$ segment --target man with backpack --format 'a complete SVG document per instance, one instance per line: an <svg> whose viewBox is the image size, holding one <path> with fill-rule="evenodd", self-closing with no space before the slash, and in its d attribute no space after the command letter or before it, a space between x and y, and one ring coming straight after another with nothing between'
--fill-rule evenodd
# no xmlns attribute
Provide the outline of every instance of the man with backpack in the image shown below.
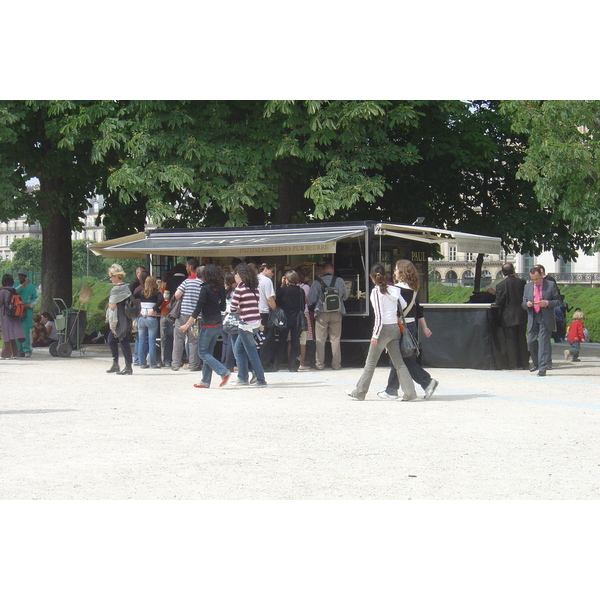
<svg viewBox="0 0 600 600"><path fill-rule="evenodd" d="M332 368L336 370L341 368L341 348L340 344L342 325L342 317L346 313L344 303L348 296L346 285L343 279L335 276L333 263L328 262L321 265L321 278L316 278L310 289L309 296L309 303L314 304L316 348L316 369L320 370L324 369L325 351L325 344L329 336L332 352Z"/></svg>
<svg viewBox="0 0 600 600"><path fill-rule="evenodd" d="M20 269L17 273L20 284L16 287L16 291L21 297L24 304L25 312L25 317L21 321L25 336L25 341L21 342L17 341L19 356L27 358L31 357L32 350L31 331L33 327L33 309L38 299L38 295L34 285L27 279L28 272Z"/></svg>

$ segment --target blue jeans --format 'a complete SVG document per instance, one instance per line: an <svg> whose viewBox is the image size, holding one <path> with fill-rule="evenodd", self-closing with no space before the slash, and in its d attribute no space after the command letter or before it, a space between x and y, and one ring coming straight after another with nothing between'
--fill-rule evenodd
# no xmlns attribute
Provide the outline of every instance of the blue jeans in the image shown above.
<svg viewBox="0 0 600 600"><path fill-rule="evenodd" d="M237 338L237 334L233 334L229 333L223 331L222 336L222 350L221 361L231 372L235 366L235 360L233 352L234 345Z"/></svg>
<svg viewBox="0 0 600 600"><path fill-rule="evenodd" d="M210 385L213 371L223 378L230 371L219 361L214 357L213 352L218 338L222 331L222 325L217 326L209 326L201 327L200 333L198 339L198 353L200 358L203 362L202 367L202 384Z"/></svg>
<svg viewBox="0 0 600 600"><path fill-rule="evenodd" d="M146 357L149 355L150 367L156 367L156 340L158 335L159 325L159 320L155 317L138 317L138 335L139 339L138 354L140 366L146 366Z"/></svg>
<svg viewBox="0 0 600 600"><path fill-rule="evenodd" d="M260 324L252 331L245 331L241 329L238 330L238 337L235 343L234 350L234 354L238 369L238 380L244 382L248 382L248 360L252 364L253 370L258 382L256 383L266 385L264 370L262 363L260 359L254 338L254 333L260 329Z"/></svg>

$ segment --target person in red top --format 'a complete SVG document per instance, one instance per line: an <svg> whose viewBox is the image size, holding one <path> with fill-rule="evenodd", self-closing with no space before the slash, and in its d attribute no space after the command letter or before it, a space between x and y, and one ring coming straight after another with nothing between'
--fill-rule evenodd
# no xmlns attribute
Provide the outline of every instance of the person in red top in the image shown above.
<svg viewBox="0 0 600 600"><path fill-rule="evenodd" d="M583 322L584 318L584 314L579 308L573 314L573 320L569 327L567 337L571 348L564 351L565 360L575 362L580 362L579 356L580 348L580 344L584 339Z"/></svg>

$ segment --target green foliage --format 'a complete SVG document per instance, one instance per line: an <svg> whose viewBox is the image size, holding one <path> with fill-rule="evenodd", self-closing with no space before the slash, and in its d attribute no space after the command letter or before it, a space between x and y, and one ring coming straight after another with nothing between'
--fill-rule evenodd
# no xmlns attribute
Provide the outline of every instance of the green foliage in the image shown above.
<svg viewBox="0 0 600 600"><path fill-rule="evenodd" d="M553 100L549 101L512 101L503 103L500 111L512 117L514 131L528 137L524 161L516 176L533 183L537 199L542 209L568 222L572 231L581 236L580 245L584 249L600 248L600 140L600 101Z"/></svg>
<svg viewBox="0 0 600 600"><path fill-rule="evenodd" d="M561 294L564 294L565 299L570 309L580 308L584 312L585 318L584 322L592 341L596 342L600 342L600 288L595 288L580 286L560 286ZM567 314L567 327L572 320L573 309ZM584 347L581 352L585 352Z"/></svg>
<svg viewBox="0 0 600 600"><path fill-rule="evenodd" d="M42 240L37 238L28 237L14 239L10 245L11 252L14 252L12 263L18 269L24 269L28 271L41 271L42 265Z"/></svg>
<svg viewBox="0 0 600 600"><path fill-rule="evenodd" d="M457 286L447 286L441 283L429 283L428 291L429 293L429 303L452 304L465 303L473 293L473 288Z"/></svg>

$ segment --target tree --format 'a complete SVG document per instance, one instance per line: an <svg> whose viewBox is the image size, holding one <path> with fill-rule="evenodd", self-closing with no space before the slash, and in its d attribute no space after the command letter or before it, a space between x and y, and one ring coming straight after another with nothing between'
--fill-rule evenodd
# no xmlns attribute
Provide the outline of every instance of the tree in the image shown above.
<svg viewBox="0 0 600 600"><path fill-rule="evenodd" d="M79 219L89 204L88 200L101 184L104 165L93 164L89 159L92 144L85 136L81 136L68 148L62 143L65 120L70 114L75 114L88 103L64 101L1 101L0 106L0 221L27 215L27 223L39 221L42 228L42 295L41 310L51 310L53 297L72 298L71 260L71 231L83 229ZM36 176L40 182L40 190L33 193L26 193L25 182Z"/></svg>
<svg viewBox="0 0 600 600"><path fill-rule="evenodd" d="M18 238L12 241L10 248L13 253L12 265L19 269L23 269L29 271L39 272L42 267L42 240L35 238L29 237L27 238Z"/></svg>
<svg viewBox="0 0 600 600"><path fill-rule="evenodd" d="M266 102L252 101L125 102L99 103L82 108L79 114L71 116L64 130L63 146L72 147L86 129L92 134L92 161L116 164L106 181L107 211L113 211L117 205L127 206L128 219L118 219L109 235L130 233L129 224L136 214L145 217L145 210L165 226L234 225L277 223L322 219L361 200L372 203L387 187L379 171L383 164L417 161L413 148L389 140L386 133L390 127L409 128L413 126L411 103L346 101Z"/></svg>
<svg viewBox="0 0 600 600"><path fill-rule="evenodd" d="M581 236L580 247L587 252L600 247L600 167L600 101L554 101L508 101L502 103L502 112L512 118L514 131L525 136L527 141L524 158L517 175L520 179L533 183L537 200L541 208L555 218L569 223L570 230Z"/></svg>
<svg viewBox="0 0 600 600"><path fill-rule="evenodd" d="M473 101L468 103L452 101L424 101L413 104L418 125L410 130L404 142L415 146L420 160L408 165L391 164L382 170L389 188L377 205L377 218L410 224L419 216L424 216L426 225L500 237L506 251L539 254L542 250L553 249L557 255L574 259L578 247L589 247L593 239L589 234L574 230L569 219L539 205L536 198L533 184L516 176L527 151L527 137L511 130L512 122L509 116L499 109L499 101ZM373 207L358 202L349 210L336 214L333 218L342 219L373 218Z"/></svg>

